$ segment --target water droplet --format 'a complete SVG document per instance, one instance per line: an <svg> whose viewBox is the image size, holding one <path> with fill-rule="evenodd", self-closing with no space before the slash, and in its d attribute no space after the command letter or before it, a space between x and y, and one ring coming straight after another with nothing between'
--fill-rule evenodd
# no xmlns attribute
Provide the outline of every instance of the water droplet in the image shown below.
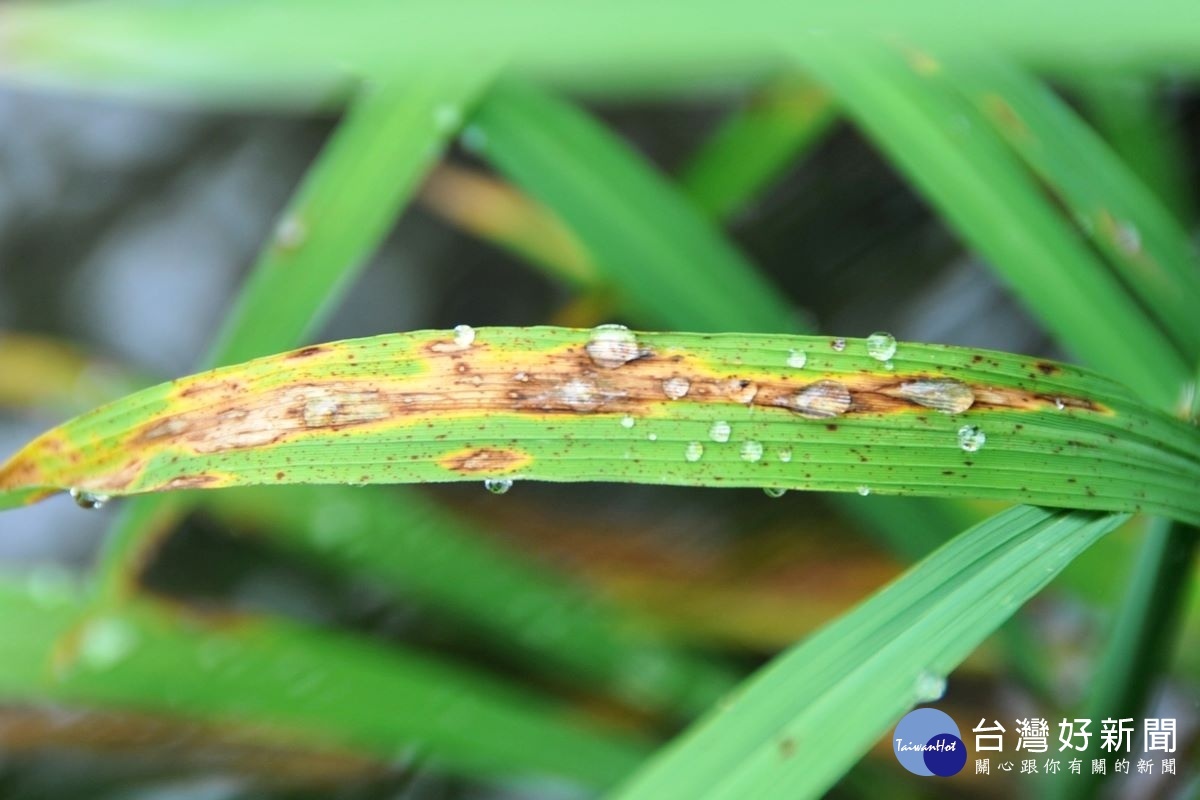
<svg viewBox="0 0 1200 800"><path fill-rule="evenodd" d="M1125 221L1119 223L1115 230L1115 241L1119 249L1128 255L1136 255L1141 252L1142 246L1142 242L1139 230L1130 222Z"/></svg>
<svg viewBox="0 0 1200 800"><path fill-rule="evenodd" d="M897 389L889 391L890 395L909 400L925 407L949 414L966 412L975 402L975 394L969 385L955 379L943 378L903 382Z"/></svg>
<svg viewBox="0 0 1200 800"><path fill-rule="evenodd" d="M286 250L294 250L304 243L307 237L307 228L301 220L296 216L290 214L280 219L275 227L274 234L276 246Z"/></svg>
<svg viewBox="0 0 1200 800"><path fill-rule="evenodd" d="M864 497L870 495L871 491L870 487L865 485L859 485L856 490L859 495Z"/></svg>
<svg viewBox="0 0 1200 800"><path fill-rule="evenodd" d="M731 401L748 405L752 403L758 392L759 388L757 384L749 380L733 378L729 380L727 384L727 388Z"/></svg>
<svg viewBox="0 0 1200 800"><path fill-rule="evenodd" d="M438 105L434 110L433 115L434 124L437 130L442 133L448 133L456 129L462 123L462 113L460 108L452 104L446 103Z"/></svg>
<svg viewBox="0 0 1200 800"><path fill-rule="evenodd" d="M946 678L931 671L922 671L917 677L915 688L918 702L933 702L941 699L945 694L947 686Z"/></svg>
<svg viewBox="0 0 1200 800"><path fill-rule="evenodd" d="M716 421L711 426L709 430L709 436L714 442L723 443L728 442L731 435L731 427L728 422L722 421Z"/></svg>
<svg viewBox="0 0 1200 800"><path fill-rule="evenodd" d="M820 419L836 417L846 412L851 404L851 396L846 386L836 381L822 380L809 385L791 398L791 408L806 417Z"/></svg>
<svg viewBox="0 0 1200 800"><path fill-rule="evenodd" d="M1055 405L1057 410L1064 410L1066 407L1066 405L1062 398L1057 398L1057 396L1054 400Z"/></svg>
<svg viewBox="0 0 1200 800"><path fill-rule="evenodd" d="M957 433L957 437L959 445L963 451L969 452L973 452L977 451L983 447L986 441L986 436L978 426L965 425L961 427Z"/></svg>
<svg viewBox="0 0 1200 800"><path fill-rule="evenodd" d="M491 493L499 495L508 492L511 488L513 484L513 480L509 479L486 479L484 482L485 489Z"/></svg>
<svg viewBox="0 0 1200 800"><path fill-rule="evenodd" d="M777 487L764 487L763 490L764 494L771 498L779 498L785 495L787 491L786 489Z"/></svg>
<svg viewBox="0 0 1200 800"><path fill-rule="evenodd" d="M471 346L475 339L476 334L474 329L470 325L461 324L454 327L454 342L460 348L467 348Z"/></svg>
<svg viewBox="0 0 1200 800"><path fill-rule="evenodd" d="M801 350L791 350L786 362L789 367L800 369L806 365L807 359L807 355L805 351Z"/></svg>
<svg viewBox="0 0 1200 800"><path fill-rule="evenodd" d="M832 349L838 352L844 351L846 346L846 340L843 338L836 338L831 341L831 345Z"/></svg>
<svg viewBox="0 0 1200 800"><path fill-rule="evenodd" d="M463 148L471 153L479 154L486 150L488 143L488 138L484 129L477 125L472 124L465 127L460 136L460 142Z"/></svg>
<svg viewBox="0 0 1200 800"><path fill-rule="evenodd" d="M889 333L883 332L876 332L868 336L866 340L868 354L876 360L885 362L890 360L896 353L897 346L895 338Z"/></svg>
<svg viewBox="0 0 1200 800"><path fill-rule="evenodd" d="M662 388L665 395L671 399L680 399L686 396L690 389L690 382L687 378L680 376L676 376L662 381Z"/></svg>
<svg viewBox="0 0 1200 800"><path fill-rule="evenodd" d="M606 324L594 328L585 349L596 366L611 369L617 368L646 354L639 346L635 334L622 325Z"/></svg>
<svg viewBox="0 0 1200 800"><path fill-rule="evenodd" d="M783 449L778 453L778 457L780 461L784 463L788 463L792 461L793 454L791 449Z"/></svg>
<svg viewBox="0 0 1200 800"><path fill-rule="evenodd" d="M763 454L763 448L762 444L754 440L747 440L743 445L741 449L741 458L746 461L752 462L756 462L760 460Z"/></svg>
<svg viewBox="0 0 1200 800"><path fill-rule="evenodd" d="M631 416L626 416L622 417L620 421L621 427L628 429L633 428L635 424L635 419Z"/></svg>
<svg viewBox="0 0 1200 800"><path fill-rule="evenodd" d="M100 617L89 622L81 633L79 643L79 654L81 662L88 667L95 670L103 670L113 667L128 656L137 644L139 636L136 630L124 620L113 617Z"/></svg>
<svg viewBox="0 0 1200 800"><path fill-rule="evenodd" d="M92 492L77 488L71 488L68 493L78 507L89 510L102 508L105 503L110 499L108 495Z"/></svg>
<svg viewBox="0 0 1200 800"><path fill-rule="evenodd" d="M693 441L688 443L685 450L685 459L689 462L697 462L702 458L704 451L704 447L702 443L698 441Z"/></svg>
<svg viewBox="0 0 1200 800"><path fill-rule="evenodd" d="M530 378L527 372L522 371L514 374L513 376L513 380L524 383L529 382Z"/></svg>

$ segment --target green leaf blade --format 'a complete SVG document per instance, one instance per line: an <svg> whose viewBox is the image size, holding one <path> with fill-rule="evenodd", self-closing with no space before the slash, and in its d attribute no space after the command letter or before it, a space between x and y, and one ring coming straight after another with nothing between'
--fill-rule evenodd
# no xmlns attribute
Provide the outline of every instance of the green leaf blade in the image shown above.
<svg viewBox="0 0 1200 800"><path fill-rule="evenodd" d="M1120 523L1124 517L1017 507L993 517L956 538L848 614L835 621L754 676L727 706L714 712L657 755L651 763L612 796L626 800L672 796L713 799L768 796L819 797L909 708L940 694L943 677L1024 602L1052 579L1071 559Z"/></svg>

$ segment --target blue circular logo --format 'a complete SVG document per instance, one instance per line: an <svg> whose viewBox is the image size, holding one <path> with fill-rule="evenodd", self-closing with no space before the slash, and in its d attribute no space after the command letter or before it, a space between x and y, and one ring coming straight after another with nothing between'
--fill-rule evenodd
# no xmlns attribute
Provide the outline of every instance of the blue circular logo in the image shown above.
<svg viewBox="0 0 1200 800"><path fill-rule="evenodd" d="M898 762L909 771L917 775L949 777L961 771L967 761L967 753L958 726L948 715L934 708L918 708L905 715L894 729L892 740L893 750Z"/></svg>

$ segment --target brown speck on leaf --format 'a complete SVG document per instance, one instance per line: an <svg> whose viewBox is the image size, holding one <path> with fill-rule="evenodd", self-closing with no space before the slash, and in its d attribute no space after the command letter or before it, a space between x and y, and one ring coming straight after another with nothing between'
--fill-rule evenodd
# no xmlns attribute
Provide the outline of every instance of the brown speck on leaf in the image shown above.
<svg viewBox="0 0 1200 800"><path fill-rule="evenodd" d="M791 737L787 737L780 741L779 746L779 750L782 757L786 759L794 756L797 748L795 740Z"/></svg>
<svg viewBox="0 0 1200 800"><path fill-rule="evenodd" d="M315 345L299 349L289 354L288 359L294 359L307 358L318 354L325 351L325 346Z"/></svg>

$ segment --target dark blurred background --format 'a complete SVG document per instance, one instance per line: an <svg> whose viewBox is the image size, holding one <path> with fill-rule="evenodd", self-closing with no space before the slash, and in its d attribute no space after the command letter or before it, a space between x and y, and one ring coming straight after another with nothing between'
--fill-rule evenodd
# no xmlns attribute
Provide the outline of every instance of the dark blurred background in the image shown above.
<svg viewBox="0 0 1200 800"><path fill-rule="evenodd" d="M332 128L333 119L197 113L68 95L0 89L0 331L41 335L73 344L104 369L152 381L193 371L286 200ZM754 203L731 220L732 236L823 332L853 337L884 329L904 340L939 342L1069 358L853 129L843 122ZM796 583L815 579L788 559L798 545L776 542L838 529L842 560L864 566L829 588L831 604L780 620L773 605L758 622L712 619L657 601L679 634L750 668L767 657L781 640L862 597L900 567L891 556L832 516L818 495L792 494L773 502L758 492L645 487L522 484L500 500L469 484L428 489L516 546L603 587L605 571L630 559L673 580L765 581L781 604ZM473 239L418 202L409 210L316 340L457 325L529 325L552 320L572 298L567 290L493 245ZM417 603L401 607L372 592L293 565L202 517L193 517L157 558L148 579L155 588L199 602L270 610L317 622L337 623L482 660ZM86 747L0 754L0 796L81 796L85 786L104 787L103 797L195 799L262 796L229 754L169 741L146 744L99 758ZM85 514L63 497L0 516L0 560L6 570L88 569L111 519L111 509ZM594 112L668 173L676 173L703 139L744 98L732 96L672 103L592 106ZM484 787L401 768L321 790L279 789L280 797L572 797L564 786ZM62 407L0 411L0 454L6 457L34 435L72 415ZM1165 94L1166 111L1195 143L1200 132L1200 105L1194 95L1174 90ZM1065 640L1083 648L1092 621L1065 606L1048 618ZM953 678L948 702L985 689ZM483 170L466 152L456 148L449 160ZM741 573L730 569L730 558L758 559ZM643 589L640 601L655 611L653 595Z"/></svg>

